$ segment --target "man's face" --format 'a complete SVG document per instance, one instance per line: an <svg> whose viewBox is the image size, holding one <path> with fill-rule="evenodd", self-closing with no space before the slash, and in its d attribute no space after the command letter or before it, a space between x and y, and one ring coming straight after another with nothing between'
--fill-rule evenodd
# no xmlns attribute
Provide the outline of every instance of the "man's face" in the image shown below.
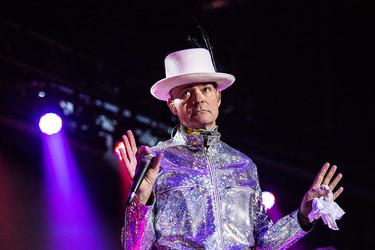
<svg viewBox="0 0 375 250"><path fill-rule="evenodd" d="M216 89L213 83L191 83L173 88L170 93L172 97L168 100L168 104L173 114L177 115L181 124L190 128L210 130L214 128L219 112L219 108L221 101L221 92Z"/></svg>

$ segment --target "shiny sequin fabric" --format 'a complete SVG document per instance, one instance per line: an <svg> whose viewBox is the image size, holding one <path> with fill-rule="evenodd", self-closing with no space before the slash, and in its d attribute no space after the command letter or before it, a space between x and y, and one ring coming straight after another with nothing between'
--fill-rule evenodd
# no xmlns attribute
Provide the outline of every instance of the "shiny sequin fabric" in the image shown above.
<svg viewBox="0 0 375 250"><path fill-rule="evenodd" d="M123 238L124 249L269 249L286 249L307 233L300 228L297 219L297 210L273 224L266 214L261 203L261 193L256 166L249 157L220 141L220 134L216 131L209 135L189 134L179 130L172 139L160 143L152 149L154 153L163 152L164 156L160 166L161 170L154 186L152 206L141 205L136 198L126 211Z"/></svg>

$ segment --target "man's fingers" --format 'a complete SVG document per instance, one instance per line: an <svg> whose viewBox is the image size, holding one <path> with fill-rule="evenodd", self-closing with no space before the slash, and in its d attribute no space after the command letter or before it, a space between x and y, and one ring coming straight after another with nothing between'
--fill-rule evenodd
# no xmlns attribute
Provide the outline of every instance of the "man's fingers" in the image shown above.
<svg viewBox="0 0 375 250"><path fill-rule="evenodd" d="M320 170L313 183L311 187L311 189L316 189L320 188L321 185L328 169L330 165L329 163L325 163Z"/></svg>
<svg viewBox="0 0 375 250"><path fill-rule="evenodd" d="M152 152L149 146L141 146L138 151L138 155L141 156L145 155L146 154L151 154Z"/></svg>
<svg viewBox="0 0 375 250"><path fill-rule="evenodd" d="M152 178L150 177L149 179L147 178L147 180L151 186L154 182L157 175L158 175L160 163L163 156L163 153L160 153L156 155L153 161L153 163L150 169L148 170L150 175L147 175L148 178L148 176L153 176Z"/></svg>
<svg viewBox="0 0 375 250"><path fill-rule="evenodd" d="M323 182L322 184L324 185L328 185L326 186L330 185L332 177L333 177L337 169L337 166L335 165L333 165L328 171L324 177Z"/></svg>
<svg viewBox="0 0 375 250"><path fill-rule="evenodd" d="M119 148L119 152L121 157L122 162L126 165L130 164L129 163L129 159L128 161L127 155L124 149L123 148Z"/></svg>
<svg viewBox="0 0 375 250"><path fill-rule="evenodd" d="M131 130L129 130L127 131L127 135L129 142L129 144L131 148L134 153L134 155L137 151L137 148L134 136Z"/></svg>
<svg viewBox="0 0 375 250"><path fill-rule="evenodd" d="M123 135L122 140L123 138L124 148L127 155L127 158L131 160L136 155L137 151L135 148L135 152L133 149L130 143L129 138L125 135Z"/></svg>
<svg viewBox="0 0 375 250"><path fill-rule="evenodd" d="M120 149L120 154L125 165L127 169L128 173L132 179L135 173L135 169L137 164L137 162L136 156L137 150L135 142L134 137L130 130L128 132L127 130L127 135L123 135L122 137L124 149Z"/></svg>
<svg viewBox="0 0 375 250"><path fill-rule="evenodd" d="M329 163L325 163L320 170L313 183L310 189L310 190L319 189L320 189L321 185L325 185L329 186L330 190L334 190L338 183L339 183L343 176L340 172L335 177L336 169L337 171L337 166L332 164L331 168Z"/></svg>
<svg viewBox="0 0 375 250"><path fill-rule="evenodd" d="M155 159L154 163L152 167L155 168L157 168L160 164L161 160L163 156L163 153L159 153L155 158Z"/></svg>
<svg viewBox="0 0 375 250"><path fill-rule="evenodd" d="M127 157L127 154L126 154L124 149L122 148L119 149L119 150L124 164L130 177L130 178L134 178L133 177L135 173L135 168L131 168L131 165Z"/></svg>
<svg viewBox="0 0 375 250"><path fill-rule="evenodd" d="M334 200L339 197L344 190L343 186L342 188L341 186L340 188L336 190L333 194L333 200Z"/></svg>
<svg viewBox="0 0 375 250"><path fill-rule="evenodd" d="M330 190L334 190L338 183L339 183L343 176L341 173L337 174L336 176L328 185L330 189Z"/></svg>

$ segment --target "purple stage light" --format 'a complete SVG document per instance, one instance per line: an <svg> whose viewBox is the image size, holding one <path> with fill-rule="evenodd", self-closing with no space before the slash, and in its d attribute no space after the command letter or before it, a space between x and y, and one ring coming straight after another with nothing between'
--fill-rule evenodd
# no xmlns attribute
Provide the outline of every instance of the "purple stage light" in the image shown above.
<svg viewBox="0 0 375 250"><path fill-rule="evenodd" d="M262 194L263 205L267 211L268 210L271 209L274 205L276 200L274 195L270 192L266 191L263 191Z"/></svg>
<svg viewBox="0 0 375 250"><path fill-rule="evenodd" d="M53 113L47 113L40 118L39 125L40 130L44 133L48 135L56 134L57 133L61 130L62 126L62 119L57 115Z"/></svg>

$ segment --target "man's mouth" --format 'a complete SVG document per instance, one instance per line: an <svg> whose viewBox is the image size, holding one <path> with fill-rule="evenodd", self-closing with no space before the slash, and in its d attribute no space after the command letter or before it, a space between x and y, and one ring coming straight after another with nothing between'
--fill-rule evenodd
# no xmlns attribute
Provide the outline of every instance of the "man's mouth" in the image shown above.
<svg viewBox="0 0 375 250"><path fill-rule="evenodd" d="M197 110L193 110L191 114L191 116L192 116L199 113L210 112L207 110L203 109L199 109Z"/></svg>

